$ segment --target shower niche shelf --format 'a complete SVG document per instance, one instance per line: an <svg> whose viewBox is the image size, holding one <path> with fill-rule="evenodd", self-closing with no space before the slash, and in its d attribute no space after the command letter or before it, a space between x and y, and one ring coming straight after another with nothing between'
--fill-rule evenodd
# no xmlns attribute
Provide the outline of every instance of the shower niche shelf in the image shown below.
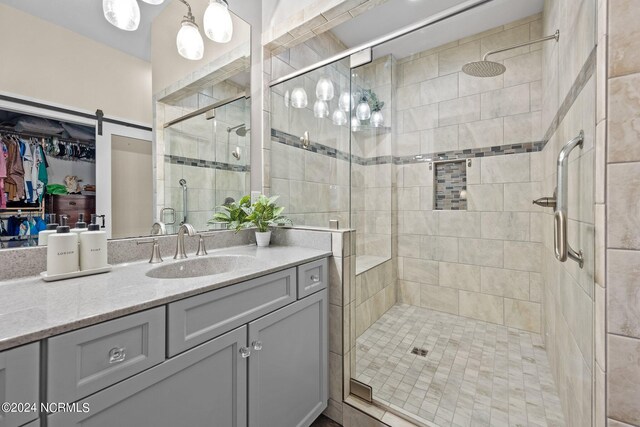
<svg viewBox="0 0 640 427"><path fill-rule="evenodd" d="M430 167L433 171L434 186L433 184L434 200L433 206L434 210L467 210L467 200L466 196L467 188L467 168L471 163L465 159L450 160L433 162Z"/></svg>

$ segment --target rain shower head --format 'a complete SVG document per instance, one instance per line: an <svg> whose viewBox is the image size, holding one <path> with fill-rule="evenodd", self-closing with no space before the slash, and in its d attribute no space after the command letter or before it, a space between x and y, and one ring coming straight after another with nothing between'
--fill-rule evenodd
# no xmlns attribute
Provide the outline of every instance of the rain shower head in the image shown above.
<svg viewBox="0 0 640 427"><path fill-rule="evenodd" d="M502 74L506 71L506 67L502 64L496 62L485 60L467 63L463 66L462 70L465 74L476 77L494 77Z"/></svg>
<svg viewBox="0 0 640 427"><path fill-rule="evenodd" d="M559 29L552 35L535 40L487 52L481 61L469 62L462 67L462 70L465 74L476 77L493 77L501 75L506 71L506 67L504 65L497 62L487 60L487 56L510 50L553 39L554 40L559 41Z"/></svg>
<svg viewBox="0 0 640 427"><path fill-rule="evenodd" d="M241 137L245 137L250 130L249 128L248 130L243 122L242 124L232 127L227 128L228 135L229 134L235 130L236 135L240 136Z"/></svg>

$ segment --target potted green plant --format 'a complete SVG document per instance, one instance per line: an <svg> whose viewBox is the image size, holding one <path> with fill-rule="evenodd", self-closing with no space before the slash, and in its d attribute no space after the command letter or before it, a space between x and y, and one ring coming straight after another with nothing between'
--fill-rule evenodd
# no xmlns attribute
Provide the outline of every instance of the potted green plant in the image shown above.
<svg viewBox="0 0 640 427"><path fill-rule="evenodd" d="M291 225L292 221L288 218L281 215L285 207L279 207L275 203L279 196L268 197L261 194L254 204L250 208L245 210L248 214L246 221L256 227L256 242L259 247L265 247L270 245L271 232L270 227L288 224Z"/></svg>
<svg viewBox="0 0 640 427"><path fill-rule="evenodd" d="M249 195L243 197L240 201L221 205L217 207L218 212L215 213L212 219L208 221L209 224L222 223L227 224L227 228L234 230L237 232L246 227L247 223L247 218L251 205L251 199Z"/></svg>

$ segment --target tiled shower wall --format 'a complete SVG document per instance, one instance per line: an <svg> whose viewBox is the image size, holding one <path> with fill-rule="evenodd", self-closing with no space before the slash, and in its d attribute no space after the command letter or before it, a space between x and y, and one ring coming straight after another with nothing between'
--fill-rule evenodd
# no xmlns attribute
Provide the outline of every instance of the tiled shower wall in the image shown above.
<svg viewBox="0 0 640 427"><path fill-rule="evenodd" d="M494 59L503 62L507 68L506 74L491 78L476 78L465 75L460 70L466 62L479 60L486 51L542 37L542 20L540 15L535 15L398 61L397 105L398 109L397 141L394 154L407 163L395 166L397 177L397 194L399 301L535 332L540 332L541 294L541 264L540 208L533 206L530 201L540 196L541 156L534 143L540 141L541 45L534 45L495 55ZM433 204L433 174L426 159L464 155L464 150L487 151L479 157L473 157L467 171L467 211L435 211ZM411 159L420 154L422 159Z"/></svg>
<svg viewBox="0 0 640 427"><path fill-rule="evenodd" d="M595 336L602 339L597 348L596 360L605 356L604 341L606 336L607 344L607 365L598 365L596 388L604 388L604 375L601 368L606 368L607 403L606 410L608 425L613 427L640 426L640 284L640 215L638 204L640 197L640 54L640 5L638 1L620 0L601 0L599 10L599 26L604 28L599 33L599 41L604 50L599 61L599 72L609 77L602 79L600 90L608 89L608 105L603 101L601 110L606 110L606 129L604 120L598 123L598 137L606 141L606 198L598 199L598 203L606 202L606 220L603 205L597 205L596 213L598 224L606 222L606 245L603 238L601 242L606 249L606 310L604 303L604 277L600 277L603 287L597 288L596 300L598 325L604 325L605 311L607 326ZM597 167L604 179L605 164L603 160ZM602 410L597 419L599 425L605 425Z"/></svg>
<svg viewBox="0 0 640 427"><path fill-rule="evenodd" d="M542 266L543 276L543 328L545 345L563 409L565 421L569 426L591 426L594 397L594 295L595 247L595 210L594 206L595 188L596 124L596 77L595 73L596 53L596 0L576 0L572 1L545 1L544 33L552 33L558 28L561 34L559 43L546 43L543 48L543 108L542 129L548 142L543 151L543 181L540 196L551 196L556 186L556 164L558 155L563 146L583 129L585 134L583 147L574 149L569 159L568 214L568 242L574 249L584 251L585 267L581 270L576 262L568 260L564 263L557 261L554 254L553 211L545 208L541 221L543 236Z"/></svg>

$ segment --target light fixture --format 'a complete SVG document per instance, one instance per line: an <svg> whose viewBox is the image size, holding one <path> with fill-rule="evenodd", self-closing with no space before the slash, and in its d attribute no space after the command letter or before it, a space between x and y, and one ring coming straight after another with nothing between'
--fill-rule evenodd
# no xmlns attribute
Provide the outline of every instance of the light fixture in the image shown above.
<svg viewBox="0 0 640 427"><path fill-rule="evenodd" d="M226 0L211 0L204 14L203 23L203 28L207 37L213 41L220 43L226 43L231 40L233 32L233 24L231 16L228 9L228 4Z"/></svg>
<svg viewBox="0 0 640 427"><path fill-rule="evenodd" d="M308 104L308 98L305 90L301 87L297 87L292 90L290 102L292 107L297 108L305 108Z"/></svg>
<svg viewBox="0 0 640 427"><path fill-rule="evenodd" d="M348 92L342 92L339 98L339 107L342 111L347 112L351 111L354 107L355 101L353 96Z"/></svg>
<svg viewBox="0 0 640 427"><path fill-rule="evenodd" d="M136 0L103 0L103 13L108 22L120 29L127 31L134 31L138 28L140 21L140 9Z"/></svg>
<svg viewBox="0 0 640 427"><path fill-rule="evenodd" d="M321 118L328 117L329 115L329 108L326 102L322 100L319 99L315 101L313 109L314 115L317 118Z"/></svg>
<svg viewBox="0 0 640 427"><path fill-rule="evenodd" d="M332 121L334 125L341 126L347 123L347 118L345 112L339 109L336 109L333 113L332 117Z"/></svg>
<svg viewBox="0 0 640 427"><path fill-rule="evenodd" d="M384 122L384 119L382 114L381 111L377 110L372 113L371 114L371 118L370 122L373 127L379 127L383 126Z"/></svg>
<svg viewBox="0 0 640 427"><path fill-rule="evenodd" d="M363 99L358 105L356 109L356 115L359 120L364 121L370 119L371 115L371 110L369 105L367 101Z"/></svg>
<svg viewBox="0 0 640 427"><path fill-rule="evenodd" d="M332 81L327 77L322 77L318 82L316 86L316 95L319 100L324 101L331 101L334 97L334 87Z"/></svg>
<svg viewBox="0 0 640 427"><path fill-rule="evenodd" d="M181 26L176 38L177 49L180 55L185 58L191 60L198 60L202 59L204 51L204 42L194 18L189 4L184 0L179 0L188 7L188 12L182 21Z"/></svg>
<svg viewBox="0 0 640 427"><path fill-rule="evenodd" d="M163 0L141 0L144 1L146 3L153 5L158 5L163 3L165 1Z"/></svg>
<svg viewBox="0 0 640 427"><path fill-rule="evenodd" d="M353 116L351 119L351 125L352 131L354 131L358 130L360 125L360 121L356 118L358 117Z"/></svg>
<svg viewBox="0 0 640 427"><path fill-rule="evenodd" d="M284 95L284 102L286 107L289 107L290 103L290 93L287 89Z"/></svg>

